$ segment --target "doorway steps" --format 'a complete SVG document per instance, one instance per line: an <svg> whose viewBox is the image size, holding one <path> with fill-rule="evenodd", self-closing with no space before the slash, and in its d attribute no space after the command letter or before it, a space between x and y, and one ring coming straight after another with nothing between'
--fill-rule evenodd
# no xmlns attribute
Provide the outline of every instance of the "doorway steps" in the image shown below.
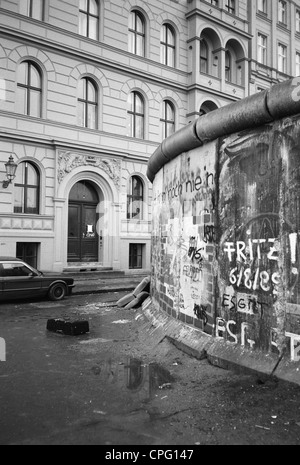
<svg viewBox="0 0 300 465"><path fill-rule="evenodd" d="M113 277L117 278L125 275L125 272L117 270L113 270L113 268L104 267L96 263L70 263L67 267L63 269L63 273L78 277L79 276L87 278L94 274L97 277Z"/></svg>

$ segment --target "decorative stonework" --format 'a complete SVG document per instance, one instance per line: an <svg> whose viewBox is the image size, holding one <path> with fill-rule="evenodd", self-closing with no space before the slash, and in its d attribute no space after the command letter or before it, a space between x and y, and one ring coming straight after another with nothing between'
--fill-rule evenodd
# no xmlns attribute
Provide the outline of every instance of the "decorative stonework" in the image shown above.
<svg viewBox="0 0 300 465"><path fill-rule="evenodd" d="M61 183L67 174L71 173L75 168L83 166L92 166L100 169L104 171L112 180L117 188L120 189L121 179L121 162L115 159L109 159L101 158L94 156L85 155L81 155L69 152L59 152L58 157L58 182Z"/></svg>
<svg viewBox="0 0 300 465"><path fill-rule="evenodd" d="M0 218L0 229L5 230L21 230L26 231L30 230L31 231L53 231L54 223L53 219L45 219L41 218L37 219L29 218L2 217L1 217Z"/></svg>

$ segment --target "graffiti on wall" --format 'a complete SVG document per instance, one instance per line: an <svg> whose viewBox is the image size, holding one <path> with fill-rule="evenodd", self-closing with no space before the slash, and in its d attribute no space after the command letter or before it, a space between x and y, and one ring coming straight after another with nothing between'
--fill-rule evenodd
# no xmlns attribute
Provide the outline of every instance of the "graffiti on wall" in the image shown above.
<svg viewBox="0 0 300 465"><path fill-rule="evenodd" d="M152 247L155 266L152 269L152 282L154 297L164 309L175 314L179 318L184 316L186 322L192 323L196 320L203 330L212 333L213 329L213 272L214 246L216 238L215 223L215 165L216 149L214 144L209 144L203 153L199 148L182 155L168 164L156 178L154 182L154 211L158 221L154 221Z"/></svg>
<svg viewBox="0 0 300 465"><path fill-rule="evenodd" d="M220 156L221 163L220 182L220 196L218 208L222 238L219 259L219 310L216 322L215 335L228 341L254 350L261 349L281 354L288 346L292 360L300 360L300 320L291 313L287 320L285 313L287 303L292 304L299 310L300 298L299 276L300 226L297 212L300 211L299 195L294 194L299 191L298 158L300 143L300 129L299 122L287 120L244 135L232 136L223 141Z"/></svg>
<svg viewBox="0 0 300 465"><path fill-rule="evenodd" d="M154 200L153 208L152 263L152 290L153 298L163 310L176 318L195 325L210 334L246 348L279 354L289 350L291 360L300 361L300 158L300 117L294 117L245 133L235 134L182 154L164 166L156 176L153 184Z"/></svg>

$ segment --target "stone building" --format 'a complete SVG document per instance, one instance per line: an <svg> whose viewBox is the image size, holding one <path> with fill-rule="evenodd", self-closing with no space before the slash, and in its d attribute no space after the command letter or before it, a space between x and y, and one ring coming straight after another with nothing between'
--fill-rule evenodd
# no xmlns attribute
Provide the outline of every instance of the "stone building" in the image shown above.
<svg viewBox="0 0 300 465"><path fill-rule="evenodd" d="M152 187L146 176L148 159L163 139L199 116L300 73L300 5L298 1L250 0L167 0L163 2L134 0L0 0L0 255L18 255L41 269L59 271L76 267L92 269L110 268L130 272L150 270ZM17 166L15 176L9 184L5 183L7 163L11 154Z"/></svg>

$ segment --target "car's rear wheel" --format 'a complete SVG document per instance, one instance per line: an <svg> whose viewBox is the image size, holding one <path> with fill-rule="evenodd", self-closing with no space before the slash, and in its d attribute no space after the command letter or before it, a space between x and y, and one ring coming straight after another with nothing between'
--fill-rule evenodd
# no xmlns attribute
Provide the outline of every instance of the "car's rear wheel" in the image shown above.
<svg viewBox="0 0 300 465"><path fill-rule="evenodd" d="M55 283L50 289L48 295L50 299L50 300L55 301L63 300L65 297L67 292L66 290L66 286L62 283Z"/></svg>

